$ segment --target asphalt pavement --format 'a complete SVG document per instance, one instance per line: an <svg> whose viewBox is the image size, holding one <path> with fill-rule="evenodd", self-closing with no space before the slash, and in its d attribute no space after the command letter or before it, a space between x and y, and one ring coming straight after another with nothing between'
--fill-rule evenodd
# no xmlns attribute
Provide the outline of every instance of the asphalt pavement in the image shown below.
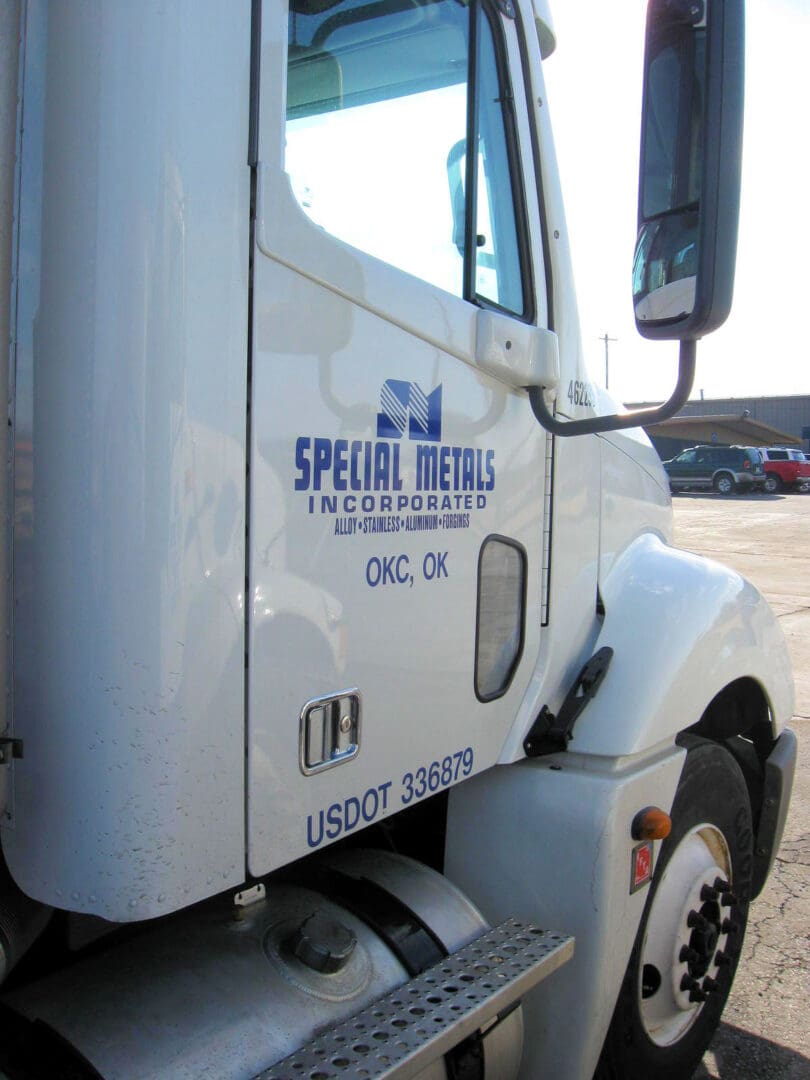
<svg viewBox="0 0 810 1080"><path fill-rule="evenodd" d="M694 1080L810 1080L810 494L731 496L680 494L673 496L676 545L727 564L748 578L770 602L784 631L793 660L796 692L795 714L791 724L799 739L799 756L792 800L782 845L766 888L751 908L745 948L720 1028Z"/></svg>

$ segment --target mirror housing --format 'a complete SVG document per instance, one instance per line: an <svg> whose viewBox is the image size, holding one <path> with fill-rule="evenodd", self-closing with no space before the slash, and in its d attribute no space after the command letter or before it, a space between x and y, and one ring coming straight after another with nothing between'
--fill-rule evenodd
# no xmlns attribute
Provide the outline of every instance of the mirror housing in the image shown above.
<svg viewBox="0 0 810 1080"><path fill-rule="evenodd" d="M649 0L645 54L638 229L633 279L636 325L644 338L680 340L677 384L663 406L563 422L552 414L541 386L528 387L531 406L540 424L555 435L568 436L606 432L660 422L676 414L688 399L694 381L697 339L721 325L729 313L732 295L739 209L743 106L744 0Z"/></svg>
<svg viewBox="0 0 810 1080"><path fill-rule="evenodd" d="M649 0L645 50L637 240L633 271L633 297L637 329L644 338L693 341L719 327L728 316L732 297L739 211L743 102L744 34L743 0Z"/></svg>

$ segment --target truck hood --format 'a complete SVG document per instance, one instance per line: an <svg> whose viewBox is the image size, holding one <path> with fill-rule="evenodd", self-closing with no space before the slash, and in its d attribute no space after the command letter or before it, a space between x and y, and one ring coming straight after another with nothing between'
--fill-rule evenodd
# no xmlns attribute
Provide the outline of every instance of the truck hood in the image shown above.
<svg viewBox="0 0 810 1080"><path fill-rule="evenodd" d="M669 496L670 492L669 481L658 454L643 428L639 427L612 432L602 433L597 437L609 443L632 460ZM606 391L600 387L596 387L597 395L597 413L604 415L627 412L624 406L618 402Z"/></svg>

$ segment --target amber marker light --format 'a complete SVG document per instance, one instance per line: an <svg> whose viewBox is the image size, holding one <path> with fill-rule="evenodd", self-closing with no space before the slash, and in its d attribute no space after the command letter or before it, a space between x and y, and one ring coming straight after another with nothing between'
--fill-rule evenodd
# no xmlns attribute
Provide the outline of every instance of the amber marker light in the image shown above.
<svg viewBox="0 0 810 1080"><path fill-rule="evenodd" d="M658 807L650 806L638 812L634 817L631 829L632 839L639 840L665 839L670 833L672 824L670 816Z"/></svg>

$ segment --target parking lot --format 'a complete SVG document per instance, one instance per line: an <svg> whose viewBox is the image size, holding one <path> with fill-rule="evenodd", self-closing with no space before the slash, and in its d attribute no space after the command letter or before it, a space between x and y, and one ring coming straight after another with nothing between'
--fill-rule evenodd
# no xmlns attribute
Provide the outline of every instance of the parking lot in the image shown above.
<svg viewBox="0 0 810 1080"><path fill-rule="evenodd" d="M745 950L719 1033L696 1075L696 1080L808 1080L810 1076L810 494L732 496L681 494L673 496L676 545L720 561L744 574L766 596L779 619L793 657L796 690L795 714L792 725L799 738L799 761L785 837L771 877L760 898L752 905Z"/></svg>

